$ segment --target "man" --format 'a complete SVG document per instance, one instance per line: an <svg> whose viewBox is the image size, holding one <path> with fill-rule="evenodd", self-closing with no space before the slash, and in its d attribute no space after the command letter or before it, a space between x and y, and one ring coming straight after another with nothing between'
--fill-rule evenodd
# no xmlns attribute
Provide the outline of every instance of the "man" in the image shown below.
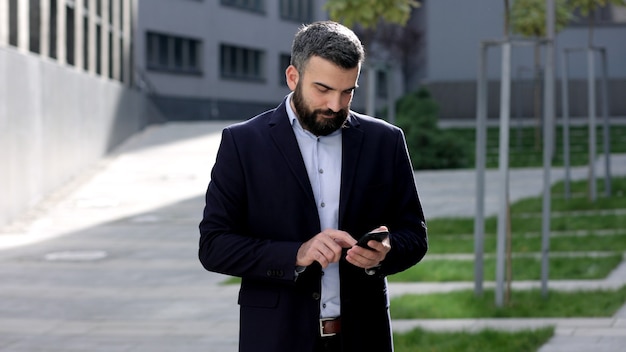
<svg viewBox="0 0 626 352"><path fill-rule="evenodd" d="M206 270L242 277L238 302L240 306L240 351L378 351L392 351L392 337L388 306L386 276L406 269L420 261L427 251L426 227L402 130L381 120L349 111L364 55L363 47L354 33L340 24L324 21L301 27L293 42L291 64L286 71L286 80L292 93L275 109L224 130L207 192L203 219L200 225L199 258ZM389 231L390 235L383 242L369 241L370 249L354 245L360 237L370 230Z"/></svg>

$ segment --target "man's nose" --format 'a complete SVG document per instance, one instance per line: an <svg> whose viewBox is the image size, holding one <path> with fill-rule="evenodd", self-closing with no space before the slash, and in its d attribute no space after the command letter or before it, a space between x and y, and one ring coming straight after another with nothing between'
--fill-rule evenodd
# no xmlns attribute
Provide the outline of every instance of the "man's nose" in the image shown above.
<svg viewBox="0 0 626 352"><path fill-rule="evenodd" d="M338 112L339 111L343 108L342 103L342 96L339 92L339 94L332 94L329 98L327 103L327 107L334 112Z"/></svg>

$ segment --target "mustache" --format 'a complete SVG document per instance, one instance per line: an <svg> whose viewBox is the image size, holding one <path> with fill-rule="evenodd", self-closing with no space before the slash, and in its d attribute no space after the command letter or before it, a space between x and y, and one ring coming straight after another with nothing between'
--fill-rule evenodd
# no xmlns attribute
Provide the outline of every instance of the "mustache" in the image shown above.
<svg viewBox="0 0 626 352"><path fill-rule="evenodd" d="M317 115L324 115L336 117L342 116L342 117L346 115L346 111L342 110L336 112L330 109L325 110L319 109L318 109L313 112Z"/></svg>

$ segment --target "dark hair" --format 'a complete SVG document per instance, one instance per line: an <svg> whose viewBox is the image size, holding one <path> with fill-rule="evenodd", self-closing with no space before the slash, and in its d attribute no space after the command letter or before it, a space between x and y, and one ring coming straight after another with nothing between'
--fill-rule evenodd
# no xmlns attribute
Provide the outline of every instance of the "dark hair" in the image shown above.
<svg viewBox="0 0 626 352"><path fill-rule="evenodd" d="M307 25L303 25L296 34L292 46L291 63L301 74L309 59L313 56L317 56L330 61L339 66L345 69L351 69L357 67L364 59L364 50L361 42L354 32L348 28L338 23L331 21L320 21Z"/></svg>

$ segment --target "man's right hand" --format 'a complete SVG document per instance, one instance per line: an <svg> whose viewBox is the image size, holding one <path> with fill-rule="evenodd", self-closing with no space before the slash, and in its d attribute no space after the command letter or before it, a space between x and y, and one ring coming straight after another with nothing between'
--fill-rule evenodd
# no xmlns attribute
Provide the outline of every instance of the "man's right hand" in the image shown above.
<svg viewBox="0 0 626 352"><path fill-rule="evenodd" d="M333 229L326 229L301 245L297 253L296 262L296 266L308 266L317 261L324 269L331 263L338 262L341 257L343 248L350 248L358 242L347 232Z"/></svg>

